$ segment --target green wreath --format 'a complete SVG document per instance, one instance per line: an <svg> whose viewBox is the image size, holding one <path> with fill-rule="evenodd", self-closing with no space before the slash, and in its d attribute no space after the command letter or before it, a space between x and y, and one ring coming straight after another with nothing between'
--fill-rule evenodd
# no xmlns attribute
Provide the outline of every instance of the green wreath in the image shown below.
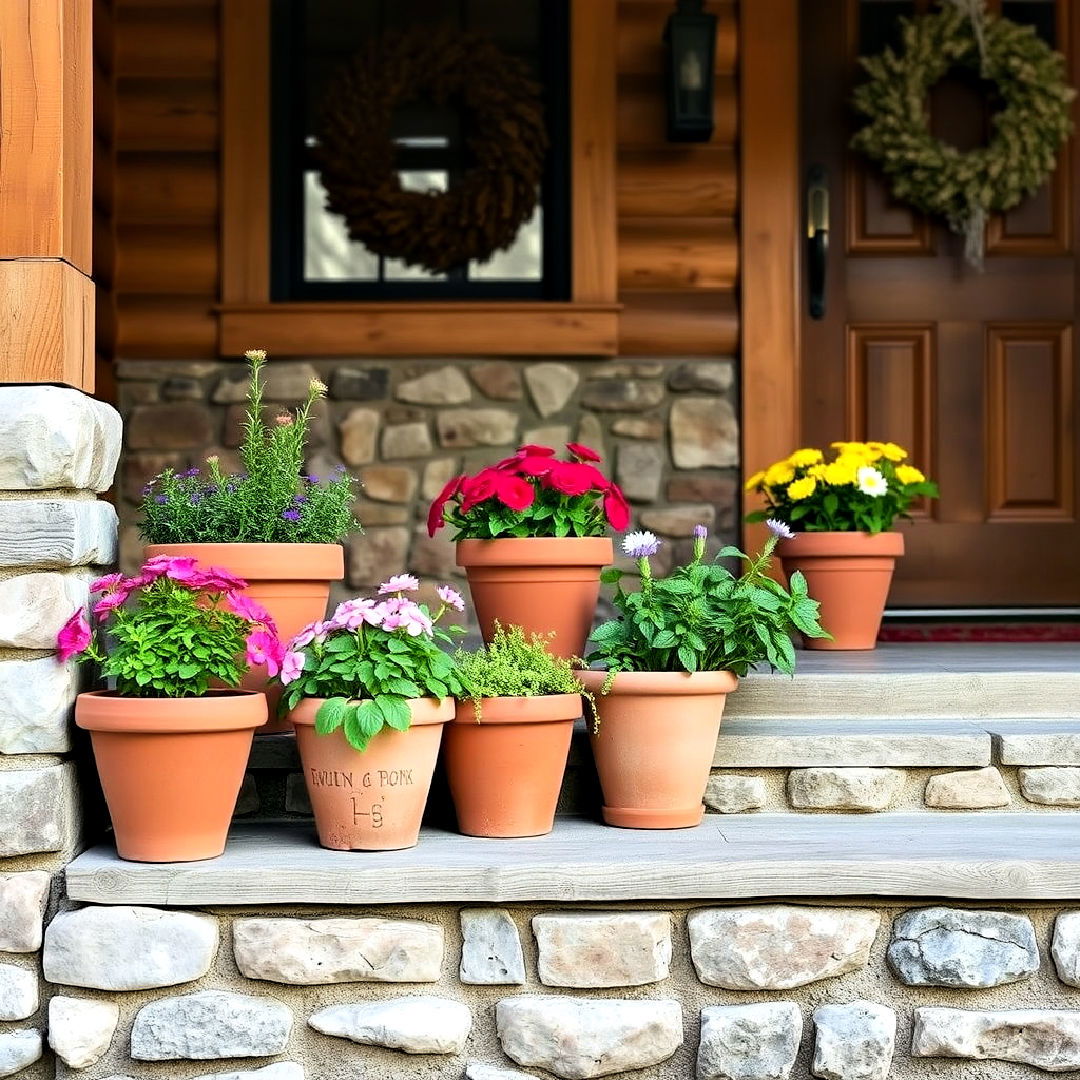
<svg viewBox="0 0 1080 1080"><path fill-rule="evenodd" d="M1065 81L1065 60L1036 36L1033 28L985 13L981 0L949 0L939 12L902 20L902 50L898 55L889 47L880 54L860 61L869 78L854 93L854 106L870 120L853 138L852 146L877 162L887 177L894 197L925 213L944 218L953 231L965 235L965 253L970 263L981 265L984 224L988 212L1009 210L1042 186L1055 167L1058 152L1073 129L1070 105L1076 93ZM992 117L992 135L989 144L964 152L931 135L927 107L930 88L956 66L975 70L997 87L1001 106Z"/></svg>

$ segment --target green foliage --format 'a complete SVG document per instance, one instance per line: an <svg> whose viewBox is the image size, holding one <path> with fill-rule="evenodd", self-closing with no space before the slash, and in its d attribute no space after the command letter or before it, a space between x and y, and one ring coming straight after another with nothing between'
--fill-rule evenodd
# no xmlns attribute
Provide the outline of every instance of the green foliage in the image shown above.
<svg viewBox="0 0 1080 1080"><path fill-rule="evenodd" d="M217 457L208 458L206 473L194 468L182 473L167 469L144 488L140 527L144 541L153 544L182 543L334 543L359 526L350 508L354 499L353 480L340 466L327 479L304 475L305 454L313 406L325 393L325 386L313 380L306 399L294 412L282 412L272 426L263 419L263 375L266 353L254 349L247 354L251 373L243 441L239 451L244 471L236 475L223 474Z"/></svg>
<svg viewBox="0 0 1080 1080"><path fill-rule="evenodd" d="M597 493L591 492L577 496L568 496L554 489L538 488L534 502L526 510L516 510L492 500L464 515L458 507L447 506L445 522L456 530L453 540L540 537L593 537L606 535L608 527L601 500Z"/></svg>
<svg viewBox="0 0 1080 1080"><path fill-rule="evenodd" d="M818 621L818 602L808 597L805 579L797 572L791 576L790 592L766 574L777 539L772 537L758 556L751 558L733 546L722 549L716 559L731 557L747 562L746 572L738 578L719 562L703 562L704 539L697 541L693 560L660 579L652 578L647 557L640 560L640 589L629 593L622 588L623 571L607 569L602 580L619 584L613 601L620 616L599 626L591 636L596 648L587 659L602 662L611 673L626 671L704 671L729 670L740 676L759 663L767 662L771 668L792 675L796 656L790 634L796 629L811 637L829 637Z"/></svg>

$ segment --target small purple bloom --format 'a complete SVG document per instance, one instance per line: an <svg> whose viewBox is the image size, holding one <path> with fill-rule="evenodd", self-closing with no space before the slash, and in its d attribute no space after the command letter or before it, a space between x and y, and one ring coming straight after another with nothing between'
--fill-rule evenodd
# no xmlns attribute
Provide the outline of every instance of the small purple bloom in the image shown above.
<svg viewBox="0 0 1080 1080"><path fill-rule="evenodd" d="M317 475L311 474L302 477L311 484L318 484L320 479Z"/></svg>
<svg viewBox="0 0 1080 1080"><path fill-rule="evenodd" d="M696 539L702 540L707 538L708 534L708 530L706 526L701 524L694 526L693 535Z"/></svg>
<svg viewBox="0 0 1080 1080"><path fill-rule="evenodd" d="M153 488L153 483L149 483L144 486L142 490L142 494L144 497L149 495Z"/></svg>
<svg viewBox="0 0 1080 1080"><path fill-rule="evenodd" d="M193 505L198 505L202 499L202 495L196 492L190 495L190 503Z"/></svg>
<svg viewBox="0 0 1080 1080"><path fill-rule="evenodd" d="M301 516L300 511L295 509L288 509L282 512L282 519L294 522L299 521Z"/></svg>
<svg viewBox="0 0 1080 1080"><path fill-rule="evenodd" d="M192 467L180 475L187 478L191 478L195 477L199 475L199 469L196 467Z"/></svg>
<svg viewBox="0 0 1080 1080"><path fill-rule="evenodd" d="M294 503L298 505L303 505L309 501L307 497L299 494L294 496Z"/></svg>
<svg viewBox="0 0 1080 1080"><path fill-rule="evenodd" d="M160 494L155 497L155 502L159 504L164 504L168 502L168 497L162 494Z"/></svg>
<svg viewBox="0 0 1080 1080"><path fill-rule="evenodd" d="M661 540L651 532L645 531L627 533L623 540L622 545L624 554L634 559L647 558L656 554L661 546Z"/></svg>
<svg viewBox="0 0 1080 1080"><path fill-rule="evenodd" d="M792 529L784 522L778 519L767 519L766 525L772 535L779 539L791 539L795 535Z"/></svg>

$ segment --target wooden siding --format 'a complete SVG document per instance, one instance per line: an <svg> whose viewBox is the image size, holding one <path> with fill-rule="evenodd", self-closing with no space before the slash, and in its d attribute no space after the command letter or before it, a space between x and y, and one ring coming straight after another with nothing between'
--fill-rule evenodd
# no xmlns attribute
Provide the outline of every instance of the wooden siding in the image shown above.
<svg viewBox="0 0 1080 1080"><path fill-rule="evenodd" d="M220 0L112 0L111 80L98 85L114 89L115 101L100 104L99 124L109 130L113 147L99 147L99 205L111 213L101 239L110 246L107 341L117 356L128 358L202 358L216 355L215 307L220 297L219 208ZM709 8L719 16L716 89L716 131L712 143L683 147L665 142L661 34L672 5L668 0L618 0L617 65L618 69L617 134L618 284L622 305L620 351L648 355L731 354L737 345L736 285L738 272L736 133L736 45L735 0L713 0Z"/></svg>

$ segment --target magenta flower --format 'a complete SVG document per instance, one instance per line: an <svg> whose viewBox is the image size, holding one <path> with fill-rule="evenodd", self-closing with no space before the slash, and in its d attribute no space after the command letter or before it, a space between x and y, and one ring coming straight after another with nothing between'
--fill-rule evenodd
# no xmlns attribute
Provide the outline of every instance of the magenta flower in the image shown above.
<svg viewBox="0 0 1080 1080"><path fill-rule="evenodd" d="M89 589L91 593L103 592L113 588L121 583L125 579L122 573L112 573L99 578L95 580L90 584Z"/></svg>
<svg viewBox="0 0 1080 1080"><path fill-rule="evenodd" d="M188 578L173 578L195 589L204 589L210 592L240 593L248 586L247 581L219 567L211 567L206 570L198 570Z"/></svg>
<svg viewBox="0 0 1080 1080"><path fill-rule="evenodd" d="M92 641L92 632L84 610L80 608L67 620L60 630L57 637L58 661L65 662L73 656L84 651Z"/></svg>
<svg viewBox="0 0 1080 1080"><path fill-rule="evenodd" d="M249 634L246 640L246 659L249 666L265 666L269 676L273 677L278 674L285 652L285 648L278 638L267 630L258 629Z"/></svg>
<svg viewBox="0 0 1080 1080"><path fill-rule="evenodd" d="M788 524L778 519L767 519L766 525L772 535L778 539L792 539L795 534Z"/></svg>
<svg viewBox="0 0 1080 1080"><path fill-rule="evenodd" d="M94 604L93 613L100 618L106 618L110 612L124 604L130 593L124 589L117 589L104 595Z"/></svg>
<svg viewBox="0 0 1080 1080"><path fill-rule="evenodd" d="M457 590L450 586L440 586L437 590L437 594L441 601L460 612L464 612L465 604L461 595Z"/></svg>
<svg viewBox="0 0 1080 1080"><path fill-rule="evenodd" d="M268 627L274 627L274 622L268 611L260 603L243 593L229 592L225 598L226 605L235 614L253 623L263 624Z"/></svg>
<svg viewBox="0 0 1080 1080"><path fill-rule="evenodd" d="M419 581L415 576L407 574L393 576L379 586L379 595L383 595L405 591L417 591L419 588Z"/></svg>
<svg viewBox="0 0 1080 1080"><path fill-rule="evenodd" d="M163 576L179 582L188 582L196 575L196 558L187 556L175 556L159 555L148 559L141 568L140 577L148 577L151 581Z"/></svg>
<svg viewBox="0 0 1080 1080"><path fill-rule="evenodd" d="M305 664L305 654L297 651L287 651L282 659L280 673L280 681L286 686L300 676Z"/></svg>

